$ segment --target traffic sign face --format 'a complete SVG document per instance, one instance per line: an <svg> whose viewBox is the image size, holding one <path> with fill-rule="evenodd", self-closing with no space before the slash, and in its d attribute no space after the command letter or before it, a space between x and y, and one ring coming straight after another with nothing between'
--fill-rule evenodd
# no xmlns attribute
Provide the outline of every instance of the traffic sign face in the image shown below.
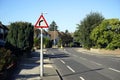
<svg viewBox="0 0 120 80"><path fill-rule="evenodd" d="M41 15L35 25L35 28L48 28L48 25L43 15Z"/></svg>

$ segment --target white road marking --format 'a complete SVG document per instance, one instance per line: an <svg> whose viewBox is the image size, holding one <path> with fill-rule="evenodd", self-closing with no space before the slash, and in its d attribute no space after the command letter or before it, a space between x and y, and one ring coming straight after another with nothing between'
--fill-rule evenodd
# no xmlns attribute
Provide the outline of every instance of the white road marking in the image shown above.
<svg viewBox="0 0 120 80"><path fill-rule="evenodd" d="M66 63L62 60L59 60L64 64Z"/></svg>
<svg viewBox="0 0 120 80"><path fill-rule="evenodd" d="M84 78L80 76L79 78L82 80L86 80Z"/></svg>
<svg viewBox="0 0 120 80"><path fill-rule="evenodd" d="M95 64L101 66L102 64L92 61L90 61L90 62Z"/></svg>
<svg viewBox="0 0 120 80"><path fill-rule="evenodd" d="M75 70L74 70L69 66L67 64L67 68L71 70L73 72L75 72Z"/></svg>
<svg viewBox="0 0 120 80"><path fill-rule="evenodd" d="M116 69L112 68L107 68L109 69L116 72L120 73L120 71Z"/></svg>

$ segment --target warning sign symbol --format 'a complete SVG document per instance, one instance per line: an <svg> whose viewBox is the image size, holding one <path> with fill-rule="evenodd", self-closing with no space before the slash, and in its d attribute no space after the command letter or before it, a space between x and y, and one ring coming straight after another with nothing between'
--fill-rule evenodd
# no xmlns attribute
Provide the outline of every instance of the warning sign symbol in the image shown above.
<svg viewBox="0 0 120 80"><path fill-rule="evenodd" d="M48 28L48 25L43 15L41 15L35 25L36 28Z"/></svg>

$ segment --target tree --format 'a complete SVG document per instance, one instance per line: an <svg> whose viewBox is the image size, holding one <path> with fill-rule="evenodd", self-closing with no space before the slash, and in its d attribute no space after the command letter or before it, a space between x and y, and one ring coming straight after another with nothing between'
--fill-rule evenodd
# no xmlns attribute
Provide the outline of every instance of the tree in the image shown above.
<svg viewBox="0 0 120 80"><path fill-rule="evenodd" d="M94 46L93 47L99 48L114 49L120 48L120 23L119 19L107 19L103 21L102 22L102 23L94 29L93 30L90 36L90 37L94 42Z"/></svg>
<svg viewBox="0 0 120 80"><path fill-rule="evenodd" d="M49 45L50 39L46 37L44 37L43 40L44 48L46 48L51 47Z"/></svg>
<svg viewBox="0 0 120 80"><path fill-rule="evenodd" d="M78 41L80 41L80 42L83 46L84 48L88 48L89 49L92 45L92 40L90 38L90 34L93 29L98 25L99 25L104 18L100 13L94 12L95 13L92 12L86 16L83 20L84 21L79 22L81 23L76 25L78 26L76 31L75 32L75 36Z"/></svg>
<svg viewBox="0 0 120 80"><path fill-rule="evenodd" d="M63 46L62 45L62 39L59 39L58 44L59 47Z"/></svg>
<svg viewBox="0 0 120 80"><path fill-rule="evenodd" d="M53 31L58 30L58 27L55 21L52 21L52 22L49 27L48 29L49 31Z"/></svg>
<svg viewBox="0 0 120 80"><path fill-rule="evenodd" d="M67 30L65 30L66 35L68 33L70 32Z"/></svg>
<svg viewBox="0 0 120 80"><path fill-rule="evenodd" d="M41 33L41 31L40 30L35 28L34 31L34 38L38 38Z"/></svg>
<svg viewBox="0 0 120 80"><path fill-rule="evenodd" d="M81 37L80 33L81 34L79 30L76 30L74 33L74 41L77 42L82 42L81 39L80 35Z"/></svg>
<svg viewBox="0 0 120 80"><path fill-rule="evenodd" d="M41 34L40 36L41 32L40 29L34 29L34 46L38 48L40 48L40 39L41 41L40 37L41 39ZM46 36L48 36L48 34L43 28L43 42L44 48L46 48L50 47L49 43L50 45L50 39Z"/></svg>
<svg viewBox="0 0 120 80"><path fill-rule="evenodd" d="M34 47L39 48L40 48L40 38L35 37L34 40Z"/></svg>
<svg viewBox="0 0 120 80"><path fill-rule="evenodd" d="M71 43L69 42L73 42L73 38L70 33L68 33L60 32L59 37L60 35L60 41L58 42L62 43L63 46L67 46Z"/></svg>
<svg viewBox="0 0 120 80"><path fill-rule="evenodd" d="M33 36L34 32L33 28L35 28L30 24L32 23L24 22L14 22L16 23L11 23L9 26L9 30L6 41L7 41L8 44L9 42L9 47L13 46L12 47L13 51L14 50L18 49L22 51L30 51L32 49L33 45Z"/></svg>

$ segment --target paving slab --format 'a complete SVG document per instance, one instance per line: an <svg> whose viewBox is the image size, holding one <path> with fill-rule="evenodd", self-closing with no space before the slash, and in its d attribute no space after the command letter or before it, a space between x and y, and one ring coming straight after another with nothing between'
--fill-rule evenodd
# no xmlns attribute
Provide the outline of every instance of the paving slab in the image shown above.
<svg viewBox="0 0 120 80"><path fill-rule="evenodd" d="M27 58L28 57L23 57L20 63L19 70L19 72L18 73L14 75L15 79L16 80L60 80L59 76L56 71L56 70L53 65L54 65L50 59L46 57L44 60L44 76L42 77L40 77L40 61L39 54L40 50L36 50L38 51L33 52L31 57Z"/></svg>

